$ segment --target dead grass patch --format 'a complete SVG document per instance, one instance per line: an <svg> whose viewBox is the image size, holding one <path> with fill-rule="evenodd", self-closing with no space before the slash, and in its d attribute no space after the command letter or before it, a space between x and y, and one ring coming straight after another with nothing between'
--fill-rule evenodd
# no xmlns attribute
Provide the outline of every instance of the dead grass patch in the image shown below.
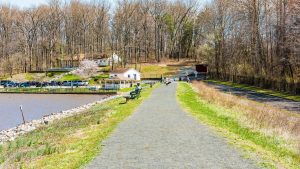
<svg viewBox="0 0 300 169"><path fill-rule="evenodd" d="M270 136L274 136L282 138L288 143L287 147L292 150L300 154L300 116L297 114L276 108L270 105L264 104L249 100L243 97L236 96L229 94L223 93L213 88L208 86L202 82L194 82L193 86L197 91L200 96L208 102L222 106L230 109L236 112L236 117L239 123L244 126L266 134Z"/></svg>

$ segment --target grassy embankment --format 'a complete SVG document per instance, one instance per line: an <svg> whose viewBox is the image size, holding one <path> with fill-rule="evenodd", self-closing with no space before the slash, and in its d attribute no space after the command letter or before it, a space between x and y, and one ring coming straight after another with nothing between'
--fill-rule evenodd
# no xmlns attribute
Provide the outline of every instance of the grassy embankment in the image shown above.
<svg viewBox="0 0 300 169"><path fill-rule="evenodd" d="M160 75L169 76L167 75L172 75L176 74L176 73L180 67L181 66L174 66L155 64L142 64L142 66L139 65L137 69L138 70L142 73L142 77L153 78L158 78L162 76ZM132 65L128 67L134 68L134 65Z"/></svg>
<svg viewBox="0 0 300 169"><path fill-rule="evenodd" d="M203 123L207 124L217 131L221 135L225 136L229 141L232 144L245 150L247 158L255 158L259 157L261 160L260 165L269 168L284 168L299 169L300 163L300 116L287 112L282 111L268 106L239 97L222 93L201 83L197 83L192 86L185 83L180 83L177 93L178 99L183 106L189 112L197 118Z"/></svg>
<svg viewBox="0 0 300 169"><path fill-rule="evenodd" d="M300 102L300 96L298 95L292 95L287 93L275 91L268 89L264 89L259 87L251 86L243 84L239 84L230 82L226 82L215 80L207 80L207 82L211 82L215 83L229 86L243 89L253 91L259 93L270 95L274 96L288 99Z"/></svg>
<svg viewBox="0 0 300 169"><path fill-rule="evenodd" d="M119 104L125 101L123 98L117 99L101 104L95 106L89 110L69 118L62 119L51 123L47 126L42 127L13 141L0 146L0 167L7 168L66 168L70 169L74 168L78 168L86 164L94 158L101 149L101 141L107 137L116 127L118 123L119 123L129 116L141 104L143 100L149 97L154 88L143 90L141 97L137 100L131 101L126 104Z"/></svg>

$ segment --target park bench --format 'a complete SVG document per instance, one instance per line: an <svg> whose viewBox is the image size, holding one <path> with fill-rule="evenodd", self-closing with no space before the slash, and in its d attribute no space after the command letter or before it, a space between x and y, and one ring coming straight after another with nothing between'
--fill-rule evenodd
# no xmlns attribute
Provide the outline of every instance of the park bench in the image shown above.
<svg viewBox="0 0 300 169"><path fill-rule="evenodd" d="M141 91L143 89L136 89L136 90L129 92L131 93L127 96L125 96L123 97L127 100L126 101L125 103L126 103L130 100L136 99L140 97Z"/></svg>
<svg viewBox="0 0 300 169"><path fill-rule="evenodd" d="M164 83L168 86L170 83L171 85L171 81L168 81Z"/></svg>

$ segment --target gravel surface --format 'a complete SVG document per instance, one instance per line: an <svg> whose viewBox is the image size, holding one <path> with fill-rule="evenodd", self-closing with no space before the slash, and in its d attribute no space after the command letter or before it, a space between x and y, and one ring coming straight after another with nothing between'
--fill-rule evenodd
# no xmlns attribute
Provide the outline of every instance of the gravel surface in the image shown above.
<svg viewBox="0 0 300 169"><path fill-rule="evenodd" d="M169 86L163 86L155 90L152 96L143 103L132 116L120 124L112 135L102 143L103 147L102 153L85 168L90 169L97 168L106 169L104 168L115 169L133 169L138 168L145 169L149 168L157 169L190 168L217 169L248 169L257 168L254 162L242 158L240 152L228 145L224 139L218 137L207 127L201 124L182 110L176 100L176 83Z"/></svg>
<svg viewBox="0 0 300 169"><path fill-rule="evenodd" d="M264 94L258 93L256 92L243 89L236 88L224 85L217 84L213 83L207 83L220 91L233 94L239 96L244 96L251 100L253 100L259 102L268 104L279 108L298 113L300 114L300 102L295 101L278 97Z"/></svg>

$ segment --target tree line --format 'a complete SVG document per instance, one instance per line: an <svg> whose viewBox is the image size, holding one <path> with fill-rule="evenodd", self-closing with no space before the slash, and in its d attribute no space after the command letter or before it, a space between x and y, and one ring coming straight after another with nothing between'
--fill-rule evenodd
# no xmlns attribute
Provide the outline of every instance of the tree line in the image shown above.
<svg viewBox="0 0 300 169"><path fill-rule="evenodd" d="M68 3L64 3L59 0L50 0L49 4L27 9L22 9L2 4L0 7L0 55L2 72L6 72L10 73L46 69L59 66L57 60L65 59L76 60L82 55L88 58L94 58L115 53L122 56L122 62L120 66L125 66L129 63L134 63L147 62L152 59L158 62L165 57L175 57L179 59L190 55L190 51L192 46L193 23L195 15L195 1L188 1L184 2L180 1L148 0L120 0L113 6L104 0L97 0L89 2L76 0L72 0Z"/></svg>
<svg viewBox="0 0 300 169"><path fill-rule="evenodd" d="M176 59L189 58L201 63L207 63L216 76L220 77L228 75L233 76L249 76L292 81L298 81L300 72L300 2L296 0L213 0L204 7L198 0L118 0L114 5L104 0L97 0L88 2L77 0L72 0L68 3L58 0L50 0L49 4L27 9L20 9L11 6L0 4L0 48L1 72L12 73L51 68L57 66L57 60L68 58L75 61L80 55L90 58L94 58L115 53L123 57L120 66L126 67L127 64L154 61L159 62L164 59Z"/></svg>
<svg viewBox="0 0 300 169"><path fill-rule="evenodd" d="M239 81L246 83L254 84L272 88L300 93L300 22L300 0L214 0L210 6L201 11L198 18L202 33L206 42L202 44L202 51L210 64L215 77L228 80Z"/></svg>

